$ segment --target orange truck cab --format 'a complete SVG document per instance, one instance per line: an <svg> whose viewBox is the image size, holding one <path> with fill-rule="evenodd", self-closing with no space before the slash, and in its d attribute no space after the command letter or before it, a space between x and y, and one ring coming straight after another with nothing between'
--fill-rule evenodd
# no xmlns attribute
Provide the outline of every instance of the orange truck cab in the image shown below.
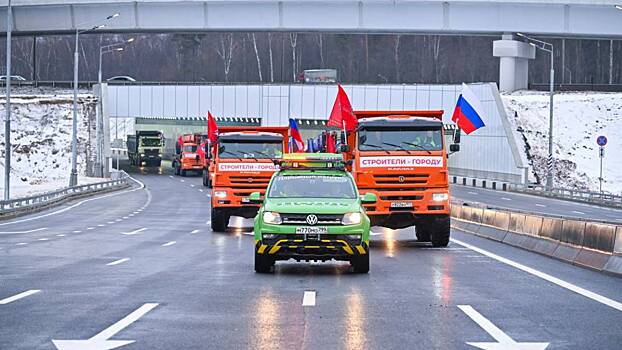
<svg viewBox="0 0 622 350"><path fill-rule="evenodd" d="M249 202L249 195L253 192L259 192L263 195L273 174L278 169L272 160L282 158L283 154L288 152L288 127L244 127L219 127L219 134L216 146L210 154L212 158L209 169L210 182L212 187L211 212L211 226L214 231L223 231L227 228L230 216L240 216L246 218L254 218L260 205Z"/></svg>
<svg viewBox="0 0 622 350"><path fill-rule="evenodd" d="M376 194L378 201L373 204L364 204L372 225L398 229L415 226L417 238L421 241L431 241L434 246L446 246L449 240L450 230L450 203L446 145L442 120L443 110L433 111L358 111L354 112L358 120L358 126L355 132L348 135L345 159L351 160L351 170L359 190L363 194L369 192ZM459 150L459 145L453 143L450 148L452 152ZM459 142L459 134L453 140Z"/></svg>
<svg viewBox="0 0 622 350"><path fill-rule="evenodd" d="M174 169L176 175L186 176L189 171L193 171L199 173L203 171L203 164L201 161L198 151L200 140L199 134L186 134L181 137L181 143L176 143L176 152L172 162L172 166Z"/></svg>

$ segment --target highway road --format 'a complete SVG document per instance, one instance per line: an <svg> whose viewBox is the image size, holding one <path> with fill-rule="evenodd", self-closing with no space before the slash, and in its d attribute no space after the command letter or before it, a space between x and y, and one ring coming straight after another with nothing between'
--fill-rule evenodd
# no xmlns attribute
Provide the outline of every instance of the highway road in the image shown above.
<svg viewBox="0 0 622 350"><path fill-rule="evenodd" d="M128 349L476 349L619 349L622 339L622 279L574 266L533 253L454 230L449 248L432 248L414 241L412 230L391 231L374 228L370 274L352 274L347 263L311 263L279 262L273 274L254 274L251 220L231 219L235 227L227 232L210 231L209 192L202 186L200 177L177 178L167 171L131 175L146 186L72 202L62 207L0 223L0 349Z"/></svg>
<svg viewBox="0 0 622 350"><path fill-rule="evenodd" d="M595 220L617 224L622 224L622 209L611 208L584 203L574 202L513 192L501 191L458 185L451 185L451 193L453 198L465 202L483 204L490 207L503 209L516 210L542 215L588 220Z"/></svg>

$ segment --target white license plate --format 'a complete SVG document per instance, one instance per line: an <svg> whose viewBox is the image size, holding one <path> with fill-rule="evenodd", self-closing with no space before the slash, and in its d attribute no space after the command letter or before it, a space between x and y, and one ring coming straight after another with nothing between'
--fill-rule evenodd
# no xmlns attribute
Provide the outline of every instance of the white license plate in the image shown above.
<svg viewBox="0 0 622 350"><path fill-rule="evenodd" d="M295 233L298 234L306 234L304 235L311 234L326 234L327 232L327 227L297 227Z"/></svg>
<svg viewBox="0 0 622 350"><path fill-rule="evenodd" d="M241 200L242 203L250 203L250 199L247 197L243 197Z"/></svg>
<svg viewBox="0 0 622 350"><path fill-rule="evenodd" d="M411 202L391 202L390 207L395 208L406 208L413 207L413 203Z"/></svg>

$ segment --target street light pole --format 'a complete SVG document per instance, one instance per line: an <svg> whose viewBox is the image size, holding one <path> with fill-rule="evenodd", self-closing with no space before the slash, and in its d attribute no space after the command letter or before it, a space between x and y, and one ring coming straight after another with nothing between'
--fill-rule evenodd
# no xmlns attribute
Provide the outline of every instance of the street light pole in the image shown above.
<svg viewBox="0 0 622 350"><path fill-rule="evenodd" d="M75 30L74 68L73 95L73 109L72 132L72 150L71 169L69 186L72 187L78 185L77 172L77 106L78 84L78 69L79 65L78 62L79 56L78 52L79 40L79 34L92 30L103 28L105 25L99 25L87 30L80 31L80 28L89 24L84 22L84 24L76 25ZM116 13L107 17L103 20L99 22L102 22L116 17L120 15Z"/></svg>
<svg viewBox="0 0 622 350"><path fill-rule="evenodd" d="M10 199L10 166L11 152L10 131L11 109L10 95L11 89L11 50L12 18L12 13L11 0L8 0L7 17L6 53L6 106L5 135L5 150L4 189L4 200L7 201Z"/></svg>
<svg viewBox="0 0 622 350"><path fill-rule="evenodd" d="M554 186L554 175L555 161L553 151L553 123L554 101L554 49L553 44L529 37L521 33L517 33L517 35L530 41L530 44L536 48L549 53L550 55L550 72L549 93L550 97L549 110L549 128L548 147L547 170L546 182L545 186L547 190L551 190ZM538 45L534 44L535 41Z"/></svg>

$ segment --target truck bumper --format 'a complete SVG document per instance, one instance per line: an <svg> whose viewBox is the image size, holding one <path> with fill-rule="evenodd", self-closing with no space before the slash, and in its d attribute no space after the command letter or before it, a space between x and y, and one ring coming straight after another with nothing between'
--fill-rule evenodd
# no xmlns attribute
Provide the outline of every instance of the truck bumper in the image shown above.
<svg viewBox="0 0 622 350"><path fill-rule="evenodd" d="M303 235L281 235L284 236L269 240L256 240L255 253L269 256L275 260L286 260L293 259L299 261L323 261L334 260L349 261L357 256L369 254L369 249L368 242L353 241L344 236L338 235L319 240L305 240Z"/></svg>

